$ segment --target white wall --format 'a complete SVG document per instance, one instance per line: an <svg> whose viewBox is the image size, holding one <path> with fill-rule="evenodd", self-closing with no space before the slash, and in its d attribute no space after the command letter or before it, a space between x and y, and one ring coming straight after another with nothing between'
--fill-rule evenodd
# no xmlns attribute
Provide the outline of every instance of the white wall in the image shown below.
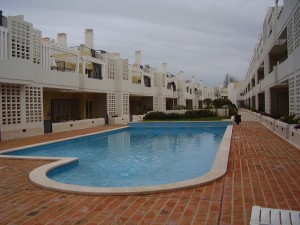
<svg viewBox="0 0 300 225"><path fill-rule="evenodd" d="M243 83L242 91L244 91L253 78L255 78L255 87L250 90L245 94L244 99L246 100L255 96L262 92L265 92L265 111L270 114L270 97L271 99L270 89L287 81L289 81L289 89L290 113L294 113L300 115L300 98L295 84L300 81L299 73L300 65L300 46L296 46L296 40L300 38L296 31L299 23L296 11L300 6L300 2L297 0L291 0L289 1L284 1L284 5L283 8L271 8L268 12L265 19L262 34L258 41L257 45L255 47L254 55ZM286 43L287 42L293 44L293 52L289 51L288 58L283 62L279 63L273 67L273 71L269 73L270 60L269 53L277 47ZM257 84L257 69L263 64L264 66L264 79ZM291 21L293 32L288 34L287 40L281 40L285 35L282 33L287 31L286 30ZM288 41L292 39L292 42ZM289 36L291 34L294 36Z"/></svg>

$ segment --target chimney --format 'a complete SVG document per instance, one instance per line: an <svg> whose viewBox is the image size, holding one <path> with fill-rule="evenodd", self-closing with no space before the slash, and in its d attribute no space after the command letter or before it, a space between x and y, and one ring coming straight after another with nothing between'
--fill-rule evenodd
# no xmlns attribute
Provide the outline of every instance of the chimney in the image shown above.
<svg viewBox="0 0 300 225"><path fill-rule="evenodd" d="M85 47L92 49L94 49L94 42L93 33L93 29L85 29Z"/></svg>
<svg viewBox="0 0 300 225"><path fill-rule="evenodd" d="M167 63L163 63L162 65L163 69L163 73L166 74L167 74L168 70L168 66Z"/></svg>
<svg viewBox="0 0 300 225"><path fill-rule="evenodd" d="M141 51L135 51L135 63L139 65L141 65Z"/></svg>
<svg viewBox="0 0 300 225"><path fill-rule="evenodd" d="M67 34L65 33L58 33L57 36L57 45L64 47L67 47Z"/></svg>
<svg viewBox="0 0 300 225"><path fill-rule="evenodd" d="M184 76L183 71L180 71L178 77L179 80L184 80Z"/></svg>

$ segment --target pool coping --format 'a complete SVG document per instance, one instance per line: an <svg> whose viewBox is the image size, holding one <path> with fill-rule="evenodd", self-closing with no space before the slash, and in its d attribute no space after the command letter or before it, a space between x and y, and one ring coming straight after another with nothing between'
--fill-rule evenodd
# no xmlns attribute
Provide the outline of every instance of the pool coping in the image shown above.
<svg viewBox="0 0 300 225"><path fill-rule="evenodd" d="M228 125L224 134L214 161L210 171L204 175L197 178L175 183L152 186L134 187L94 187L75 185L67 184L55 181L47 177L48 172L53 169L79 160L78 158L64 157L45 157L23 156L18 156L0 155L1 158L5 158L47 160L51 160L55 161L34 169L29 173L29 179L38 186L48 189L58 191L78 194L97 195L123 195L144 194L155 193L178 190L207 184L221 178L226 174L232 133L233 125ZM108 131L102 131L59 140L60 141L70 140L76 138L109 132L116 130L126 129L129 127L124 127L120 128L116 128ZM52 141L34 145L26 146L28 148L57 142L59 141ZM0 152L5 153L25 148L25 147L11 149Z"/></svg>

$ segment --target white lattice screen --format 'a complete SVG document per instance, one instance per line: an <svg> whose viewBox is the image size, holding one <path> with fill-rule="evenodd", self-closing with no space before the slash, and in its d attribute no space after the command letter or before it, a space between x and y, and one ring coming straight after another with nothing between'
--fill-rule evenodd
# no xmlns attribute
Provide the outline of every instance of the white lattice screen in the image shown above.
<svg viewBox="0 0 300 225"><path fill-rule="evenodd" d="M21 122L21 90L20 86L14 85L1 85L1 98L2 118L2 123L3 125L7 125L20 124Z"/></svg>
<svg viewBox="0 0 300 225"><path fill-rule="evenodd" d="M24 23L14 20L12 20L11 27L11 56L14 57L26 59L30 60L30 36L31 38L30 30L30 26Z"/></svg>
<svg viewBox="0 0 300 225"><path fill-rule="evenodd" d="M295 49L300 46L300 9L299 6L295 12L294 17L294 27L295 43Z"/></svg>
<svg viewBox="0 0 300 225"><path fill-rule="evenodd" d="M108 79L114 79L115 77L115 62L114 60L109 58L107 62L107 73Z"/></svg>
<svg viewBox="0 0 300 225"><path fill-rule="evenodd" d="M291 77L289 80L289 109L291 113L295 111L295 102L294 89L295 91L294 84L294 79L295 81L294 77Z"/></svg>
<svg viewBox="0 0 300 225"><path fill-rule="evenodd" d="M26 117L26 122L28 123L41 122L42 120L42 92L41 87L31 86L25 86L25 97Z"/></svg>
<svg viewBox="0 0 300 225"><path fill-rule="evenodd" d="M294 45L293 41L294 43L293 36L293 22L294 21L290 20L287 25L287 42L288 54L292 53L294 48L294 46L292 45Z"/></svg>
<svg viewBox="0 0 300 225"><path fill-rule="evenodd" d="M158 110L158 97L153 97L153 110L156 111Z"/></svg>
<svg viewBox="0 0 300 225"><path fill-rule="evenodd" d="M158 73L154 73L153 81L154 87L157 87L157 79Z"/></svg>
<svg viewBox="0 0 300 225"><path fill-rule="evenodd" d="M165 79L165 74L163 74L162 77L162 87L165 87L166 83L165 85L166 82Z"/></svg>
<svg viewBox="0 0 300 225"><path fill-rule="evenodd" d="M270 108L271 106L270 103L271 105L270 100L271 94L270 93L270 89L269 89L265 91L265 109L266 113L270 113Z"/></svg>
<svg viewBox="0 0 300 225"><path fill-rule="evenodd" d="M116 115L116 103L115 94L113 93L107 93L108 107L108 115L112 116Z"/></svg>
<svg viewBox="0 0 300 225"><path fill-rule="evenodd" d="M41 62L42 42L41 44L42 36L42 32L38 30L34 29L33 32L33 63L40 64Z"/></svg>
<svg viewBox="0 0 300 225"><path fill-rule="evenodd" d="M122 79L124 80L128 80L128 60L122 60Z"/></svg>
<svg viewBox="0 0 300 225"><path fill-rule="evenodd" d="M124 115L129 114L129 95L128 93L124 94L126 93L123 93L123 113Z"/></svg>
<svg viewBox="0 0 300 225"><path fill-rule="evenodd" d="M295 112L293 112L299 116L300 116L300 75L297 75L295 81Z"/></svg>

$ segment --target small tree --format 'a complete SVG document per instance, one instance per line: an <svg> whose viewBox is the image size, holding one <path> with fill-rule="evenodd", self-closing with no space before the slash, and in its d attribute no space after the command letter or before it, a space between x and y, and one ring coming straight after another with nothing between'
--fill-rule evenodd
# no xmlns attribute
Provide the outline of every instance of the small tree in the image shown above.
<svg viewBox="0 0 300 225"><path fill-rule="evenodd" d="M216 109L220 108L225 105L225 103L224 99L218 98L219 99L214 99L212 103Z"/></svg>
<svg viewBox="0 0 300 225"><path fill-rule="evenodd" d="M233 103L228 99L227 98L224 102L225 105L231 106Z"/></svg>
<svg viewBox="0 0 300 225"><path fill-rule="evenodd" d="M203 100L203 103L207 106L205 107L210 108L212 103L212 100L209 98L207 98Z"/></svg>

